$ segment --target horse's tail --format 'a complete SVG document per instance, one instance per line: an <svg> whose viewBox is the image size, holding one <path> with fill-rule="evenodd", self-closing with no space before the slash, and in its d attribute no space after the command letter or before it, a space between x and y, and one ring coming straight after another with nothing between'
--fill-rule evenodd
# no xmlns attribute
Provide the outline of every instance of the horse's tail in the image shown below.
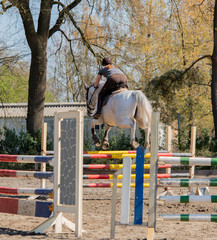
<svg viewBox="0 0 217 240"><path fill-rule="evenodd" d="M141 113L144 113L145 112L146 117L147 115L148 121L150 124L151 122L152 107L151 104L147 98L142 92L138 90L139 91L135 91L134 94L136 102L136 108L135 115L135 119L143 117L143 116L141 116ZM145 114L142 114L143 115Z"/></svg>

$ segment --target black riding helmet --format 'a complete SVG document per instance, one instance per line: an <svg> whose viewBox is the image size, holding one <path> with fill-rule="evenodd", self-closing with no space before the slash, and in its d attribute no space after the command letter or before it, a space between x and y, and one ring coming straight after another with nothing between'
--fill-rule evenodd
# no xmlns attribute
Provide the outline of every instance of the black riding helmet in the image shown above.
<svg viewBox="0 0 217 240"><path fill-rule="evenodd" d="M102 60L102 66L106 66L110 64L112 64L112 60L110 58L106 57Z"/></svg>

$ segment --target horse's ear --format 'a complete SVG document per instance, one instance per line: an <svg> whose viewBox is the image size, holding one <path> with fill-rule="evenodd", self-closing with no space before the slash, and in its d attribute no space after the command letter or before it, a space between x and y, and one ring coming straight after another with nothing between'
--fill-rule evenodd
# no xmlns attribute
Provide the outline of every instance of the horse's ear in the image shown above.
<svg viewBox="0 0 217 240"><path fill-rule="evenodd" d="M85 82L85 89L87 90L89 87Z"/></svg>

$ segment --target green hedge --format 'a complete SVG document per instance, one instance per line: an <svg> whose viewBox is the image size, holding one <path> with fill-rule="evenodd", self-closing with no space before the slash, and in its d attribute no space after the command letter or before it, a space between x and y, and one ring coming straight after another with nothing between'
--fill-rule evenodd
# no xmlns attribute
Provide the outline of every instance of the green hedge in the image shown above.
<svg viewBox="0 0 217 240"><path fill-rule="evenodd" d="M17 135L15 131L16 130L11 130L4 127L5 128L1 131L0 132L1 137L0 144L0 153L2 154L27 155L40 155L41 153L41 131L37 132L33 138L29 133L26 133L22 131ZM0 168L3 169L5 168L10 169L34 169L34 164L28 163L24 164L16 163L1 163Z"/></svg>
<svg viewBox="0 0 217 240"><path fill-rule="evenodd" d="M18 134L16 134L15 130L11 130L4 128L0 133L0 153L3 154L28 155L41 155L41 131L37 132L33 138L30 134L22 131ZM209 133L209 129L203 129L197 134L196 145L196 156L215 156L217 151L217 146L215 138L213 133L211 134ZM132 148L130 144L130 136L126 135L121 128L115 136L110 136L110 145L108 150L131 150ZM186 130L181 132L181 140L178 146L173 147L179 147L179 152L188 152L190 147L189 132ZM35 164L27 164L5 163L1 163L0 168L17 169L34 169ZM88 139L85 139L84 146L85 151L97 150L101 150L100 147L96 148L93 143L91 133ZM115 160L103 159L85 159L83 164L96 163L113 163ZM145 131L141 130L141 139L136 139L142 147L144 143L144 132ZM104 130L102 128L99 132L99 136L102 143L104 134ZM48 144L47 149L50 149L51 144L48 139ZM115 161L116 163L120 163L123 161L121 159Z"/></svg>

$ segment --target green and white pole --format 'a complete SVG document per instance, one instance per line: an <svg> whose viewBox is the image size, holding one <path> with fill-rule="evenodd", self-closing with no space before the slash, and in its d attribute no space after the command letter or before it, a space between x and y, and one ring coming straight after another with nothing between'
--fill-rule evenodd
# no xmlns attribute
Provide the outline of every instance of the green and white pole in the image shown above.
<svg viewBox="0 0 217 240"><path fill-rule="evenodd" d="M217 215L211 214L161 214L160 217L162 219L165 221L180 221L197 222L217 222Z"/></svg>
<svg viewBox="0 0 217 240"><path fill-rule="evenodd" d="M216 187L217 185L217 179L160 179L159 181L159 185L165 187L199 187Z"/></svg>
<svg viewBox="0 0 217 240"><path fill-rule="evenodd" d="M187 195L185 196L161 196L160 195L159 200L168 202L177 203L217 203L217 195L206 195L202 196L194 195Z"/></svg>
<svg viewBox="0 0 217 240"><path fill-rule="evenodd" d="M217 158L200 158L182 157L159 157L159 162L163 162L167 164L171 164L182 165L190 166L194 165L201 166L217 166Z"/></svg>

